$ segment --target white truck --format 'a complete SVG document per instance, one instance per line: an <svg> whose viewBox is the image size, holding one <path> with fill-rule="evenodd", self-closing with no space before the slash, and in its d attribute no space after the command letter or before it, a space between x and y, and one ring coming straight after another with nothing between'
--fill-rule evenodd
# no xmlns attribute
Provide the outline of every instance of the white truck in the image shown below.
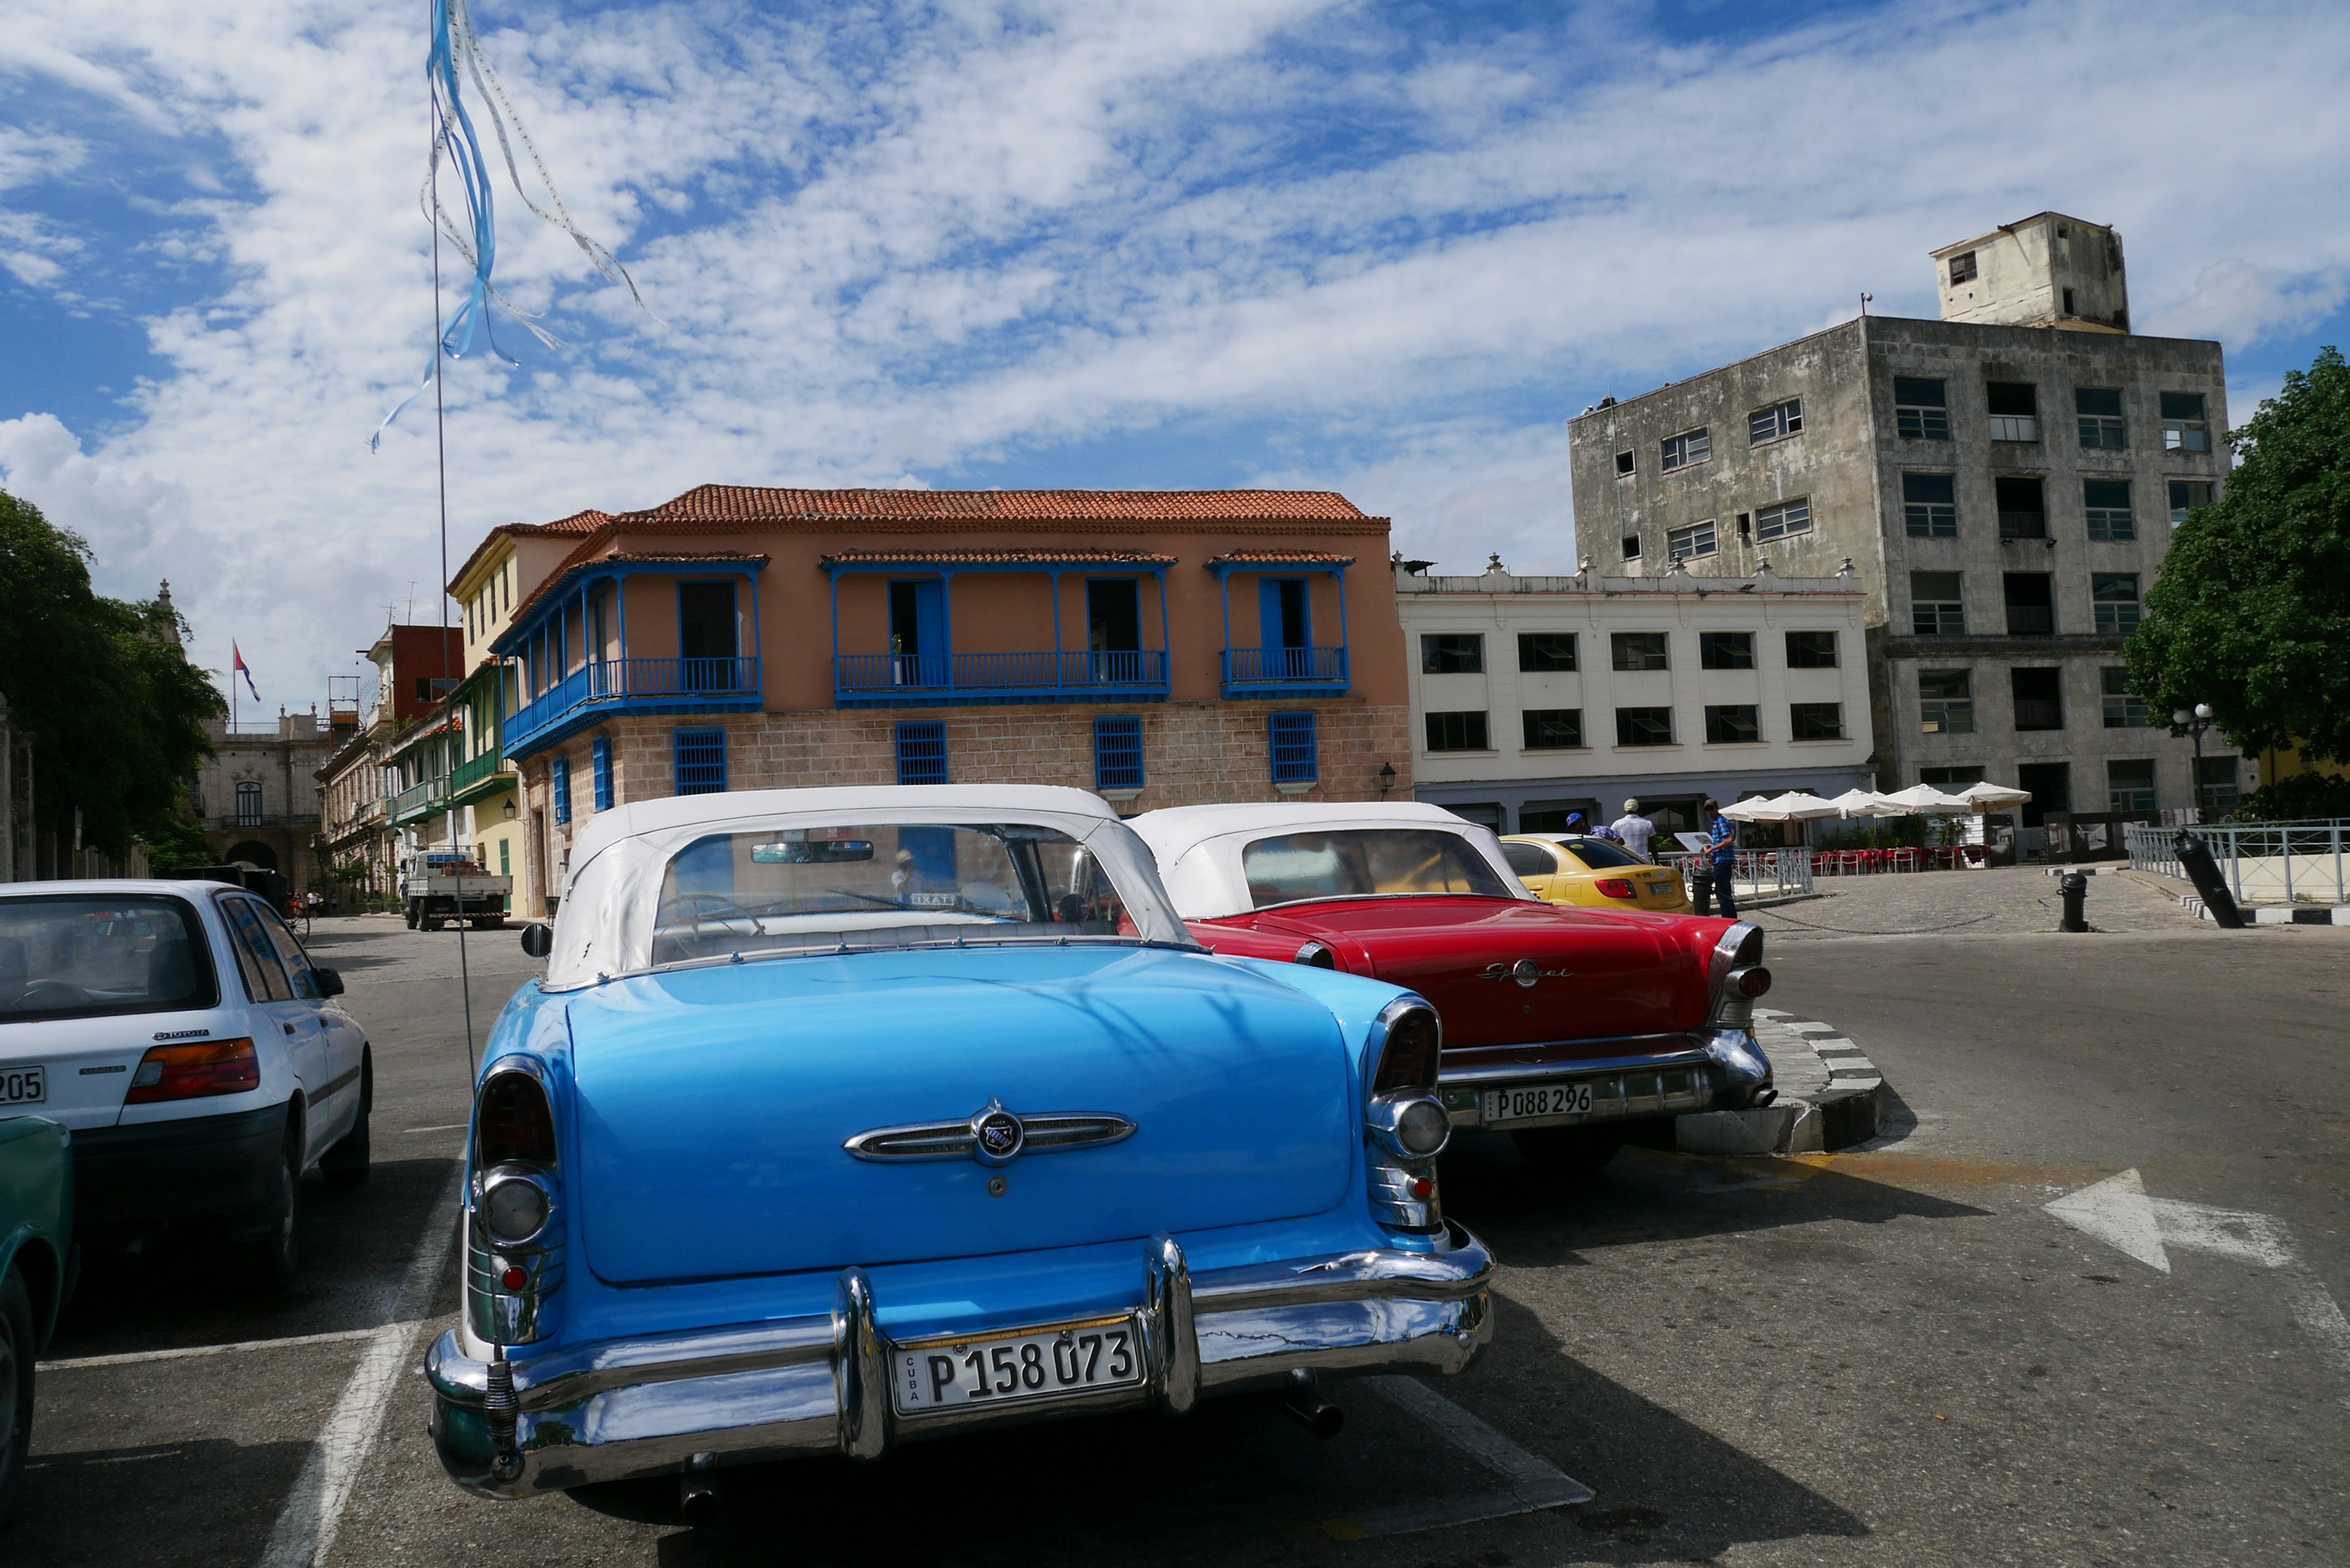
<svg viewBox="0 0 2350 1568"><path fill-rule="evenodd" d="M404 864L400 886L409 928L437 931L451 920L464 920L476 929L502 928L512 893L512 877L488 875L470 855L461 852L438 851L412 855Z"/></svg>

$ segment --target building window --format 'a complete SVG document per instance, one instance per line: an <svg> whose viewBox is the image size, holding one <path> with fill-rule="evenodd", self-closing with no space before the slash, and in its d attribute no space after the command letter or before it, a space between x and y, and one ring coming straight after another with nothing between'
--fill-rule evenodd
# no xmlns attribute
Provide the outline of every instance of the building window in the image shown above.
<svg viewBox="0 0 2350 1568"><path fill-rule="evenodd" d="M2039 439L2036 414L2036 388L2031 383L1987 381L1985 387L1990 438L1993 441L2036 442Z"/></svg>
<svg viewBox="0 0 2350 1568"><path fill-rule="evenodd" d="M2048 537L2044 482L2041 478L2031 476L2002 476L1994 480L1999 537L2003 541L2043 539Z"/></svg>
<svg viewBox="0 0 2350 1568"><path fill-rule="evenodd" d="M1960 253L1950 258L1949 265L1949 277L1951 286L1975 280L1979 275L1976 252L1970 250Z"/></svg>
<svg viewBox="0 0 2350 1568"><path fill-rule="evenodd" d="M1670 707L1633 707L1616 710L1618 747L1659 746L1674 744L1673 716Z"/></svg>
<svg viewBox="0 0 2350 1568"><path fill-rule="evenodd" d="M1773 406L1750 414L1750 443L1758 445L1800 432L1804 427L1801 400L1790 400Z"/></svg>
<svg viewBox="0 0 2350 1568"><path fill-rule="evenodd" d="M2127 691L2128 672L2126 668L2108 667L2101 670L2104 728L2150 728L2149 711L2146 701Z"/></svg>
<svg viewBox="0 0 2350 1568"><path fill-rule="evenodd" d="M1638 562L1641 557L1641 540L1638 535L1624 535L1621 540L1621 556L1625 562Z"/></svg>
<svg viewBox="0 0 2350 1568"><path fill-rule="evenodd" d="M1706 705L1704 711L1706 740L1709 744L1747 743L1760 742L1761 738L1756 706L1750 704Z"/></svg>
<svg viewBox="0 0 2350 1568"><path fill-rule="evenodd" d="M2106 764L2109 810L2121 813L2148 813L2156 810L2155 765L2152 760L2109 760Z"/></svg>
<svg viewBox="0 0 2350 1568"><path fill-rule="evenodd" d="M2231 755L2196 759L2198 805L2207 821L2233 815L2241 802L2237 758Z"/></svg>
<svg viewBox="0 0 2350 1568"><path fill-rule="evenodd" d="M727 786L726 732L723 727L681 729L673 732L675 793L680 795L726 792Z"/></svg>
<svg viewBox="0 0 2350 1568"><path fill-rule="evenodd" d="M1754 668L1752 633L1738 631L1734 632L1701 632L1699 639L1701 668L1711 670L1750 670Z"/></svg>
<svg viewBox="0 0 2350 1568"><path fill-rule="evenodd" d="M1669 669L1668 634L1662 632L1611 633L1613 668L1619 671L1663 670Z"/></svg>
<svg viewBox="0 0 2350 1568"><path fill-rule="evenodd" d="M2066 287L2062 290L2062 314L2070 317L2075 314L2075 294L2074 288Z"/></svg>
<svg viewBox="0 0 2350 1568"><path fill-rule="evenodd" d="M1518 633L1518 667L1521 672L1549 672L1574 671L1577 670L1576 635L1571 632Z"/></svg>
<svg viewBox="0 0 2350 1568"><path fill-rule="evenodd" d="M1666 439L1661 442L1662 468L1668 472L1705 461L1710 457L1710 430L1701 427Z"/></svg>
<svg viewBox="0 0 2350 1568"><path fill-rule="evenodd" d="M896 749L899 784L943 784L949 782L944 722L937 721L900 722L896 727Z"/></svg>
<svg viewBox="0 0 2350 1568"><path fill-rule="evenodd" d="M1617 452L1615 456L1616 472L1620 477L1631 475L1635 471L1636 460L1634 452L1628 450Z"/></svg>
<svg viewBox="0 0 2350 1568"><path fill-rule="evenodd" d="M1581 709L1554 709L1550 710L1526 710L1522 712L1523 743L1525 750L1551 750L1581 748L1584 744Z"/></svg>
<svg viewBox="0 0 2350 1568"><path fill-rule="evenodd" d="M1800 702L1790 704L1791 737L1794 741L1834 741L1845 739L1840 702Z"/></svg>
<svg viewBox="0 0 2350 1568"><path fill-rule="evenodd" d="M2197 508L2212 504L2214 501L2214 485L2209 481L2170 481L2168 485L2170 521L2174 526L2185 522L2189 512Z"/></svg>
<svg viewBox="0 0 2350 1568"><path fill-rule="evenodd" d="M2046 573L2008 573L2003 576L2003 596L2007 633L2012 636L2053 635L2055 630L2051 575Z"/></svg>
<svg viewBox="0 0 2350 1568"><path fill-rule="evenodd" d="M1094 722L1094 742L1097 791L1141 789L1145 783L1142 722L1139 715L1097 717Z"/></svg>
<svg viewBox="0 0 2350 1568"><path fill-rule="evenodd" d="M1956 537L1957 531L1954 474L1903 473L1902 478L1906 532L1911 537Z"/></svg>
<svg viewBox="0 0 2350 1568"><path fill-rule="evenodd" d="M555 823L560 825L568 823L572 820L569 764L567 757L557 756L552 760L550 768L551 795Z"/></svg>
<svg viewBox="0 0 2350 1568"><path fill-rule="evenodd" d="M2094 541L2127 542L2137 537L2128 481L2084 480L2084 497L2087 537Z"/></svg>
<svg viewBox="0 0 2350 1568"><path fill-rule="evenodd" d="M1807 496L1760 509L1754 513L1754 537L1760 541L1769 541L1786 536L1805 534L1811 531L1812 524Z"/></svg>
<svg viewBox="0 0 2350 1568"><path fill-rule="evenodd" d="M1918 674L1922 733L1974 733L1975 721L1971 694L1970 671L1964 670L1920 670Z"/></svg>
<svg viewBox="0 0 2350 1568"><path fill-rule="evenodd" d="M1717 554L1718 545L1715 523L1711 519L1685 527L1669 530L1667 535L1669 559L1677 561L1710 556Z"/></svg>
<svg viewBox="0 0 2350 1568"><path fill-rule="evenodd" d="M2136 629L2140 621L2139 576L2133 574L2092 574L2092 590L2095 629L2101 633L2128 635Z"/></svg>
<svg viewBox="0 0 2350 1568"><path fill-rule="evenodd" d="M262 784L256 781L244 781L236 784L234 792L235 805L235 825L241 827L259 827L264 820Z"/></svg>
<svg viewBox="0 0 2350 1568"><path fill-rule="evenodd" d="M611 743L608 736L599 735L593 740L591 750L592 794L594 810L599 812L611 810L614 803L611 761Z"/></svg>
<svg viewBox="0 0 2350 1568"><path fill-rule="evenodd" d="M2126 450L2127 442L2121 390L2114 389L2080 388L2075 393L2080 444L2084 449Z"/></svg>
<svg viewBox="0 0 2350 1568"><path fill-rule="evenodd" d="M1274 783L1312 784L1319 779L1315 713L1310 711L1284 711L1270 714L1271 769Z"/></svg>
<svg viewBox="0 0 2350 1568"><path fill-rule="evenodd" d="M510 850L512 840L506 837L501 837L498 841L498 857L499 865L498 875L503 877L511 876L511 866Z"/></svg>
<svg viewBox="0 0 2350 1568"><path fill-rule="evenodd" d="M1955 765L1919 769L1919 782L1950 794L1960 793L1969 786L1985 781L1985 769L1980 765Z"/></svg>
<svg viewBox="0 0 2350 1568"><path fill-rule="evenodd" d="M1420 639L1421 666L1424 673L1480 673L1483 670L1482 634L1423 634Z"/></svg>
<svg viewBox="0 0 2350 1568"><path fill-rule="evenodd" d="M1895 377L1894 381L1895 411L1898 435L1908 439L1946 441L1950 439L1945 381L1938 379Z"/></svg>
<svg viewBox="0 0 2350 1568"><path fill-rule="evenodd" d="M2206 416L2204 396L2198 393L2163 392L2158 395L2165 452L2210 452L2210 436Z"/></svg>
<svg viewBox="0 0 2350 1568"><path fill-rule="evenodd" d="M1837 635L1833 629L1785 632L1786 662L1790 669L1814 669L1838 667Z"/></svg>
<svg viewBox="0 0 2350 1568"><path fill-rule="evenodd" d="M2022 731L2056 731L2064 729L2061 681L2062 670L2054 667L2017 667L2010 670L2015 730Z"/></svg>
<svg viewBox="0 0 2350 1568"><path fill-rule="evenodd" d="M1428 712L1425 716L1426 749L1431 753L1489 750L1487 714L1482 711Z"/></svg>
<svg viewBox="0 0 2350 1568"><path fill-rule="evenodd" d="M1963 635L1966 629L1961 592L1961 574L1954 572L1911 572L1913 633L1919 636Z"/></svg>

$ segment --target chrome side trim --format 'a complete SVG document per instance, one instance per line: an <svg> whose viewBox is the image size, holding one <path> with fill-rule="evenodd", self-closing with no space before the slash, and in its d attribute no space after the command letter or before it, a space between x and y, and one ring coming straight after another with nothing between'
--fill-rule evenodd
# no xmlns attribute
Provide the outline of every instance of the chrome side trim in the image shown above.
<svg viewBox="0 0 2350 1568"><path fill-rule="evenodd" d="M1152 1374L1161 1408L1170 1415L1187 1415L1197 1400L1200 1378L1199 1349L1194 1324L1192 1290L1187 1258L1179 1241L1164 1232L1154 1239L1146 1270L1146 1301L1149 1304Z"/></svg>
<svg viewBox="0 0 2350 1568"><path fill-rule="evenodd" d="M859 1133L844 1141L843 1149L854 1158L874 1162L897 1162L983 1158L978 1124L992 1116L1004 1114L999 1103L992 1101L989 1106L965 1119L888 1127ZM1107 1112L1012 1113L1024 1135L1014 1153L1043 1153L1113 1145L1133 1136L1138 1127L1130 1118Z"/></svg>
<svg viewBox="0 0 2350 1568"><path fill-rule="evenodd" d="M1729 973L1739 965L1762 962L1764 934L1760 927L1743 920L1735 922L1722 932L1709 958L1707 976L1707 1017L1711 1024L1719 1021Z"/></svg>
<svg viewBox="0 0 2350 1568"><path fill-rule="evenodd" d="M1604 1057L1588 1057L1564 1054L1579 1046L1577 1042L1557 1042L1561 1054L1546 1058L1540 1054L1483 1065L1457 1067L1448 1064L1440 1080L1440 1089L1447 1091L1473 1086L1494 1086L1519 1082L1550 1081L1607 1074L1703 1064L1710 1060L1707 1033L1695 1033L1642 1037L1658 1041L1659 1050ZM1629 1044L1624 1041L1602 1044Z"/></svg>
<svg viewBox="0 0 2350 1568"><path fill-rule="evenodd" d="M889 1376L885 1348L878 1326L871 1286L864 1270L852 1266L839 1274L832 1316L832 1366L837 1416L837 1447L845 1458L876 1459L886 1451L889 1438L888 1406Z"/></svg>

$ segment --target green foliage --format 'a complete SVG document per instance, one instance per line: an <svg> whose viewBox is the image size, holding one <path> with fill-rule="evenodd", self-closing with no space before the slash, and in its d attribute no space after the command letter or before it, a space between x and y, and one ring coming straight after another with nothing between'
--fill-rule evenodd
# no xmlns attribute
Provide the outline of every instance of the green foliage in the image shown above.
<svg viewBox="0 0 2350 1568"><path fill-rule="evenodd" d="M36 815L45 829L68 830L74 810L81 810L83 842L120 856L135 835L155 845L178 842L175 826L185 820L187 785L211 746L202 725L226 707L207 673L186 663L178 646L163 638L164 612L157 603L134 604L97 596L89 584L89 547L78 536L53 525L32 505L0 491L0 693L7 696L16 723L36 735Z"/></svg>
<svg viewBox="0 0 2350 1568"><path fill-rule="evenodd" d="M2209 702L2220 730L2239 750L2296 749L2317 761L2350 762L2350 369L2338 348L2327 347L2306 372L2288 373L2282 390L2230 438L2240 459L2219 504L2192 512L2179 528L2146 605L2146 619L2126 647L2132 688L2162 713Z"/></svg>
<svg viewBox="0 0 2350 1568"><path fill-rule="evenodd" d="M195 822L184 814L163 825L141 835L148 846L150 869L159 874L217 863L217 855Z"/></svg>
<svg viewBox="0 0 2350 1568"><path fill-rule="evenodd" d="M2288 821L2319 819L2350 819L2350 778L2309 772L2269 784L2243 797L2236 815L2238 821Z"/></svg>

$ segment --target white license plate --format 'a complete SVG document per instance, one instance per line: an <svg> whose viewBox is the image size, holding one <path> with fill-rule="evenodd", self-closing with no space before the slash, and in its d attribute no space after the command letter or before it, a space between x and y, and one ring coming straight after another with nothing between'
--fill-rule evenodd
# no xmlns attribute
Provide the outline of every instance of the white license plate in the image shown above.
<svg viewBox="0 0 2350 1568"><path fill-rule="evenodd" d="M893 1399L901 1415L1004 1404L1066 1394L1139 1385L1145 1381L1142 1338L1133 1317L1120 1317L1060 1327L896 1348Z"/></svg>
<svg viewBox="0 0 2350 1568"><path fill-rule="evenodd" d="M31 1065L0 1068L0 1106L36 1104L46 1100L46 1066Z"/></svg>
<svg viewBox="0 0 2350 1568"><path fill-rule="evenodd" d="M1648 892L1653 896L1664 896L1669 892L1673 885L1669 882L1655 882L1648 885Z"/></svg>
<svg viewBox="0 0 2350 1568"><path fill-rule="evenodd" d="M1592 1086L1588 1082L1544 1085L1484 1091L1482 1120L1489 1126L1517 1120L1590 1114L1593 1105Z"/></svg>

